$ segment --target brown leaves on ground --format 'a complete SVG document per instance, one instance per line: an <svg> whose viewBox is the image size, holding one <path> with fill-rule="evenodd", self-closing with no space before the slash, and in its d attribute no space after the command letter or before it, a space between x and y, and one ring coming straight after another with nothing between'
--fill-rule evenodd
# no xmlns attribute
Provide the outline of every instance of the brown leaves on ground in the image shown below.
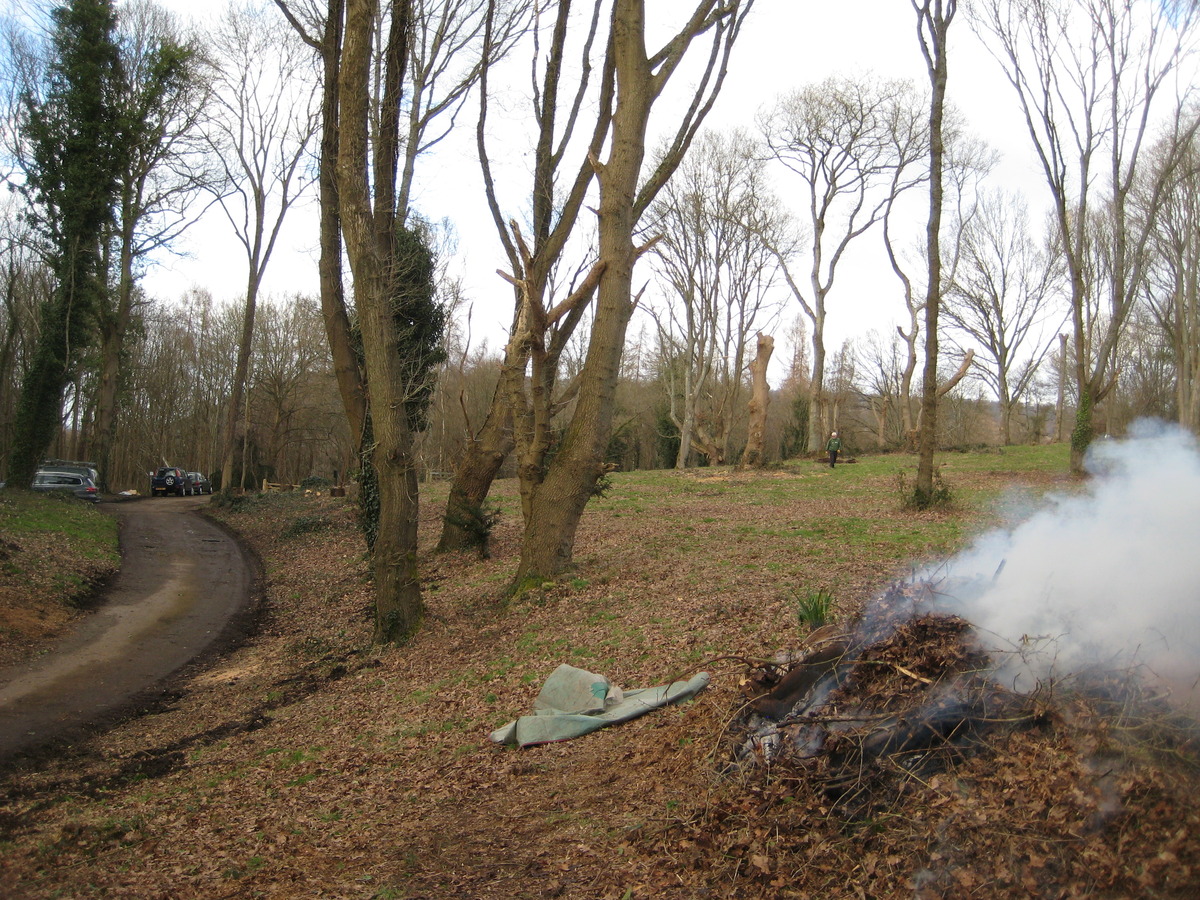
<svg viewBox="0 0 1200 900"><path fill-rule="evenodd" d="M745 703L737 684L749 665L800 639L793 603L799 585L833 588L844 618L904 570L887 546L827 539L832 516L898 517L888 485L837 502L797 500L806 476L767 476L783 494L732 503L728 482L681 476L665 487L617 491L589 510L578 538L575 577L518 600L502 600L520 539L515 484L497 485L504 511L488 560L467 554L424 558L428 622L408 647L369 647L371 599L367 565L349 506L326 498L271 498L223 516L261 554L265 576L261 628L249 643L184 679L145 716L7 772L1 827L0 894L6 897L241 898L511 898L1040 897L1193 897L1200 869L1200 794L1190 753L1141 752L1082 717L1043 716L1035 728L998 734L991 747L935 774L900 773L864 817L838 810L819 782L798 770L735 771L729 767L728 734ZM627 689L661 684L705 667L715 677L698 699L571 742L516 751L491 745L489 731L529 709L542 681L562 661L598 672ZM422 548L435 544L440 500L423 496Z"/></svg>
<svg viewBox="0 0 1200 900"><path fill-rule="evenodd" d="M30 657L60 633L90 599L117 571L116 560L84 557L78 551L78 540L70 532L26 531L19 534L0 535L0 667L8 666Z"/></svg>

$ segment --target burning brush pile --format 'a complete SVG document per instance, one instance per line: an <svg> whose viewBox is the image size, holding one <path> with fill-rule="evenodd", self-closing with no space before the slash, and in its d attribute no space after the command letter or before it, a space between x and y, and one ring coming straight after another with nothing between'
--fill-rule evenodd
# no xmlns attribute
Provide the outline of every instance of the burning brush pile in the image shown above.
<svg viewBox="0 0 1200 900"><path fill-rule="evenodd" d="M994 578L948 578L893 584L852 626L818 628L797 650L751 664L742 681L740 707L725 735L726 759L747 788L710 809L699 823L682 825L671 851L704 865L733 860L731 877L761 881L766 892L788 885L803 894L844 896L847 883L861 885L860 896L957 897L1195 897L1200 870L1200 726L1148 667L1100 667L1057 675L1041 665L1047 636L1023 636L1015 647L949 610L988 590Z"/></svg>
<svg viewBox="0 0 1200 900"><path fill-rule="evenodd" d="M900 783L913 778L923 780L984 749L998 737L1024 729L1069 724L1074 731L1098 734L1111 750L1127 755L1158 754L1200 770L1200 727L1192 716L1181 710L1158 678L1137 669L1106 669L1095 666L1056 678L1032 679L1026 656L1039 652L1040 639L1025 637L1006 660L983 646L972 623L946 610L947 602L986 588L983 580L958 578L893 584L850 628L830 624L814 631L799 648L749 670L739 686L745 699L731 729L733 763L739 770L791 770L813 784L844 814L853 817L895 797ZM1028 694L1012 689L1017 681L1032 686Z"/></svg>
<svg viewBox="0 0 1200 900"><path fill-rule="evenodd" d="M787 766L803 769L843 808L855 808L890 779L934 772L978 748L986 736L998 730L1032 725L1037 719L1037 704L1029 697L1005 688L993 677L997 666L975 638L974 628L965 619L937 610L938 587L926 581L892 586L852 629L828 624L812 633L801 648L750 670L740 685L747 702L734 727L739 741L732 755L740 768Z"/></svg>

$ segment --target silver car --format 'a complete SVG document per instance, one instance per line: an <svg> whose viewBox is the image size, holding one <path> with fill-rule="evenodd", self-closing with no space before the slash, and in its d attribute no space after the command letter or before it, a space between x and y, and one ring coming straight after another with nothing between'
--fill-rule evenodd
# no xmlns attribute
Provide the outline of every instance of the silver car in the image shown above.
<svg viewBox="0 0 1200 900"><path fill-rule="evenodd" d="M93 479L87 475L72 472L39 470L36 475L30 489L37 492L49 492L60 491L69 492L81 499L95 503L100 501L100 492Z"/></svg>

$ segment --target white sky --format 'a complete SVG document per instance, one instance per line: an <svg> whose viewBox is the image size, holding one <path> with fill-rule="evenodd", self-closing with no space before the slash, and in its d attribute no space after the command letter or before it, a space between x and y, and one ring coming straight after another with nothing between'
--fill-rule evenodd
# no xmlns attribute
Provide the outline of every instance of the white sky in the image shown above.
<svg viewBox="0 0 1200 900"><path fill-rule="evenodd" d="M727 84L708 123L715 127L752 126L755 113L782 93L836 73L907 77L925 85L924 64L916 37L915 15L908 0L846 0L837 4L815 0L758 0L734 53ZM460 238L455 263L474 305L473 329L476 346L482 337L498 348L511 315L511 293L495 272L505 261L484 203L474 148L472 113L463 119L464 138L418 164L421 170L414 203L427 218L452 220ZM1003 155L994 181L1013 189L1024 186L1032 210L1040 207L1040 171L1034 168L1023 121L994 61L976 41L962 15L951 30L950 98L962 108L971 127ZM898 284L887 266L878 234L862 237L859 251L841 266L828 304L826 346L834 351L844 339L875 330L889 333L903 310ZM192 286L206 286L218 300L232 300L244 294L245 256L218 209L207 220L193 227L176 246L191 258L166 259L148 274L145 284L152 296L171 301ZM267 274L264 289L268 295L317 291L315 211L294 211ZM195 0L159 0L173 11L191 14L199 8ZM654 6L667 1L685 12L693 7L692 0L654 0ZM781 196L799 195L799 184L778 183ZM206 14L217 10L224 0L206 0L200 7ZM777 357L785 353L782 330L777 333ZM789 310L800 313L794 300Z"/></svg>

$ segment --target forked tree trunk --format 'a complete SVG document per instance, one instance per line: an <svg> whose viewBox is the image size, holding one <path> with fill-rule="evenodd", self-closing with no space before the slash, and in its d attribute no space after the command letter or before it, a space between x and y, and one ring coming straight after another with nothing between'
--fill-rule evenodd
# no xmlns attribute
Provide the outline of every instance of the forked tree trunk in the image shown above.
<svg viewBox="0 0 1200 900"><path fill-rule="evenodd" d="M515 581L517 589L543 578L554 578L570 566L577 527L596 483L603 473L601 463L611 427L614 400L627 326L632 313L632 278L636 254L632 239L636 223L633 207L644 155L646 126L652 104L650 69L644 43L644 10L642 0L617 0L612 22L618 91L608 162L598 165L599 194L599 256L605 267L599 283L597 305L585 362L580 377L578 406L554 461L534 496Z"/></svg>
<svg viewBox="0 0 1200 900"><path fill-rule="evenodd" d="M468 438L463 457L458 466L449 492L438 550L442 552L462 549L479 544L482 538L477 529L483 525L482 506L498 473L515 446L511 407L506 398L509 376L502 370L487 417L478 433Z"/></svg>
<svg viewBox="0 0 1200 900"><path fill-rule="evenodd" d="M650 60L645 43L645 0L615 0L611 20L610 50L616 73L616 101L606 163L593 158L599 181L599 283L597 303L586 358L578 379L578 401L564 438L533 499L514 587L517 591L542 579L557 577L569 567L578 524L600 477L604 476L604 453L611 431L614 400L627 328L634 306L632 283L634 265L639 252L632 242L638 218L679 162L722 85L730 49L753 0L723 2L700 0L686 25ZM695 37L712 28L714 41L698 94L682 119L670 150L639 190L650 110Z"/></svg>

